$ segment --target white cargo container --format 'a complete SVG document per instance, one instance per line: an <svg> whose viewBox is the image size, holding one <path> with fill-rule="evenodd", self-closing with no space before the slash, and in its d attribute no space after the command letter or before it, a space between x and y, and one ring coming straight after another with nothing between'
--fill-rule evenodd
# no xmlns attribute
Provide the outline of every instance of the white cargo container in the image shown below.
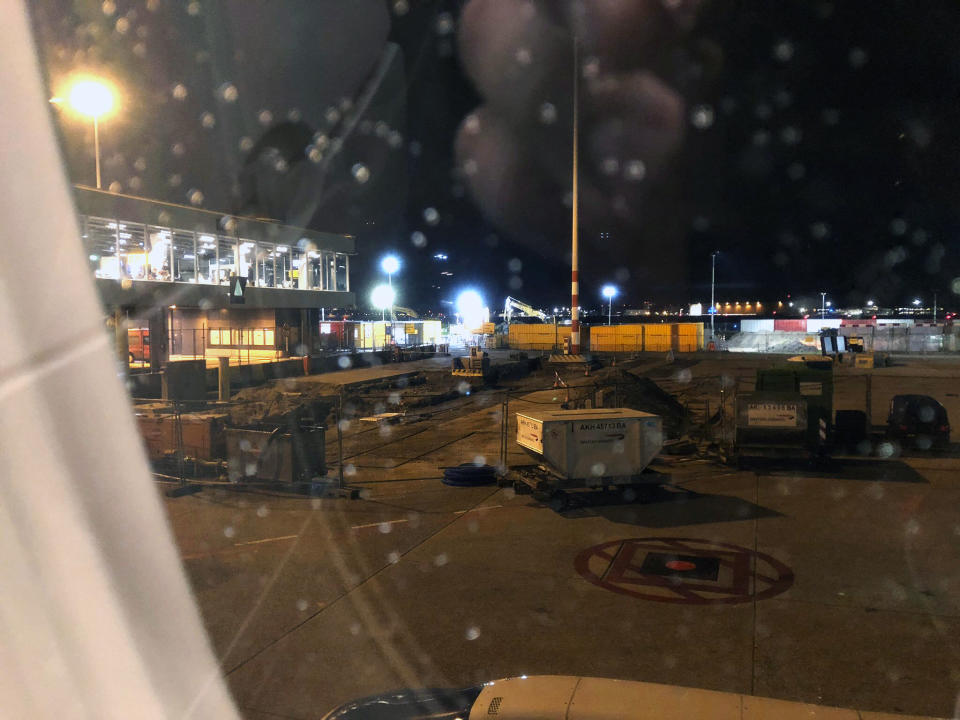
<svg viewBox="0 0 960 720"><path fill-rule="evenodd" d="M517 414L517 442L544 462L561 478L571 482L566 485L592 486L626 484L642 482L640 475L663 446L662 420L659 416L631 409L611 408L607 409L526 411Z"/></svg>
<svg viewBox="0 0 960 720"><path fill-rule="evenodd" d="M843 320L839 318L808 318L806 324L807 333L817 333L822 329L827 329L840 328Z"/></svg>
<svg viewBox="0 0 960 720"><path fill-rule="evenodd" d="M740 331L744 333L758 333L773 332L775 329L775 321L770 319L743 318L740 323Z"/></svg>

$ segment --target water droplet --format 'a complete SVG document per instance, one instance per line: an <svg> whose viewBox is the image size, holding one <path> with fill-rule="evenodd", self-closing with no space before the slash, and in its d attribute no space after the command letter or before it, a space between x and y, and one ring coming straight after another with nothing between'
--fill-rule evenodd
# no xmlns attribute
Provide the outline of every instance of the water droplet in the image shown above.
<svg viewBox="0 0 960 720"><path fill-rule="evenodd" d="M444 553L441 553L435 556L433 561L435 566L441 567L447 564L448 560L448 556Z"/></svg>
<svg viewBox="0 0 960 720"><path fill-rule="evenodd" d="M713 108L708 105L703 104L695 106L691 114L691 120L693 125L698 129L703 130L707 129L713 125L715 117Z"/></svg>
<svg viewBox="0 0 960 720"><path fill-rule="evenodd" d="M394 14L398 16L403 16L407 14L409 10L409 5L408 0L394 0L392 7Z"/></svg>
<svg viewBox="0 0 960 720"><path fill-rule="evenodd" d="M357 470L355 464L349 463L344 466L344 476L350 477L356 475Z"/></svg>
<svg viewBox="0 0 960 720"><path fill-rule="evenodd" d="M555 106L549 102L544 102L539 109L539 117L541 122L545 124L551 124L555 122L557 118L557 112Z"/></svg>
<svg viewBox="0 0 960 720"><path fill-rule="evenodd" d="M367 182L370 178L370 171L363 163L356 163L352 168L351 172L356 182L362 184Z"/></svg>
<svg viewBox="0 0 960 720"><path fill-rule="evenodd" d="M528 48L522 47L517 49L514 56L517 63L523 66L527 66L531 64L532 60L532 53Z"/></svg>
<svg viewBox="0 0 960 720"><path fill-rule="evenodd" d="M780 62L788 62L793 58L795 50L793 43L784 39L776 43L773 48L773 57Z"/></svg>
<svg viewBox="0 0 960 720"><path fill-rule="evenodd" d="M474 457L472 461L474 465L481 466L486 464L486 457L478 454Z"/></svg>
<svg viewBox="0 0 960 720"><path fill-rule="evenodd" d="M117 181L112 181L108 187L109 192L114 193L118 193L122 192L122 184Z"/></svg>
<svg viewBox="0 0 960 720"><path fill-rule="evenodd" d="M465 381L462 381L458 384L457 389L459 393L464 395L469 393L470 389L470 384Z"/></svg>
<svg viewBox="0 0 960 720"><path fill-rule="evenodd" d="M225 526L223 530L223 534L228 538L233 538L235 535L235 529L231 526Z"/></svg>
<svg viewBox="0 0 960 720"><path fill-rule="evenodd" d="M328 124L332 126L339 122L341 115L340 111L336 107L328 107L324 114L325 119Z"/></svg>
<svg viewBox="0 0 960 720"><path fill-rule="evenodd" d="M474 159L470 158L465 161L463 165L463 171L465 175L470 176L475 175L478 169L478 164Z"/></svg>
<svg viewBox="0 0 960 720"><path fill-rule="evenodd" d="M209 129L214 128L216 124L216 120L214 115L210 112L203 112L200 117L201 124L204 128Z"/></svg>
<svg viewBox="0 0 960 720"><path fill-rule="evenodd" d="M145 158L141 156L135 159L134 163L134 167L138 172L142 172L146 170L147 164Z"/></svg>
<svg viewBox="0 0 960 720"><path fill-rule="evenodd" d="M378 526L378 531L383 534L388 534L392 531L392 527L391 523L387 522L381 522Z"/></svg>
<svg viewBox="0 0 960 720"><path fill-rule="evenodd" d="M260 125L267 126L271 124L273 120L273 115L271 111L267 109L263 109L258 112L257 118Z"/></svg>
<svg viewBox="0 0 960 720"><path fill-rule="evenodd" d="M512 275L508 280L508 284L511 290L520 290L523 286L523 281L521 277L516 275Z"/></svg>
<svg viewBox="0 0 960 720"><path fill-rule="evenodd" d="M133 176L128 179L128 185L132 190L136 191L141 189L142 185L142 179L138 176Z"/></svg>
<svg viewBox="0 0 960 720"><path fill-rule="evenodd" d="M955 294L960 295L960 277L955 277L951 282L951 291Z"/></svg>
<svg viewBox="0 0 960 720"><path fill-rule="evenodd" d="M302 118L302 111L298 108L291 108L286 115L288 121L293 122L299 122Z"/></svg>
<svg viewBox="0 0 960 720"><path fill-rule="evenodd" d="M470 627L466 629L465 635L466 639L470 641L476 640L480 635L480 629L477 627Z"/></svg>
<svg viewBox="0 0 960 720"><path fill-rule="evenodd" d="M422 248L426 246L427 242L427 239L423 232L418 231L414 231L411 235L411 241L414 246L418 248Z"/></svg>
<svg viewBox="0 0 960 720"><path fill-rule="evenodd" d="M305 611L308 606L307 600L301 598L297 600L296 605L297 610L301 612Z"/></svg>
<svg viewBox="0 0 960 720"><path fill-rule="evenodd" d="M185 147L183 143L177 142L179 143L174 143L171 147L171 151L174 156L180 157L185 154Z"/></svg>
<svg viewBox="0 0 960 720"><path fill-rule="evenodd" d="M350 356L340 356L337 360L338 366L342 369L347 369L351 367L352 363Z"/></svg>
<svg viewBox="0 0 960 720"><path fill-rule="evenodd" d="M205 196L199 189L193 189L188 192L188 198L190 203L195 206L200 206L204 202Z"/></svg>
<svg viewBox="0 0 960 720"><path fill-rule="evenodd" d="M510 259L507 264L508 270L513 273L519 273L522 269L523 264L520 259L515 257Z"/></svg>
<svg viewBox="0 0 960 720"><path fill-rule="evenodd" d="M601 165L601 171L606 175L611 176L617 173L619 169L619 161L614 157L607 157L602 160Z"/></svg>
<svg viewBox="0 0 960 720"><path fill-rule="evenodd" d="M598 58L594 56L590 56L585 59L582 66L582 77L585 79L594 79L598 77L600 73L600 62Z"/></svg>
<svg viewBox="0 0 960 720"><path fill-rule="evenodd" d="M599 462L595 463L591 466L591 474L596 477L602 477L606 470L605 463Z"/></svg>
<svg viewBox="0 0 960 720"><path fill-rule="evenodd" d="M764 120L769 118L772 114L772 109L769 104L765 103L758 103L754 109L755 116L759 119Z"/></svg>
<svg viewBox="0 0 960 720"><path fill-rule="evenodd" d="M113 15L116 11L116 4L111 0L105 0L101 5L101 9L104 15L108 16Z"/></svg>
<svg viewBox="0 0 960 720"><path fill-rule="evenodd" d="M810 231L812 236L817 239L825 239L829 233L829 227L826 222L818 221L810 225Z"/></svg>
<svg viewBox="0 0 960 720"><path fill-rule="evenodd" d="M433 226L437 225L440 219L439 212L433 207L428 207L424 209L423 214L424 219L429 225Z"/></svg>
<svg viewBox="0 0 960 720"><path fill-rule="evenodd" d="M854 47L850 50L848 58L850 64L854 69L858 69L864 66L867 62L869 58L866 50L860 47Z"/></svg>
<svg viewBox="0 0 960 720"><path fill-rule="evenodd" d="M229 82L227 82L220 85L218 89L218 94L225 102L232 103L237 101L239 94L236 86Z"/></svg>
<svg viewBox="0 0 960 720"><path fill-rule="evenodd" d="M905 220L901 218L896 218L891 221L889 228L891 233L898 236L904 235L907 229L907 224Z"/></svg>
<svg viewBox="0 0 960 720"><path fill-rule="evenodd" d="M118 33L122 35L128 33L130 26L130 21L126 18L119 18L115 24L115 28Z"/></svg>
<svg viewBox="0 0 960 720"><path fill-rule="evenodd" d="M442 12L437 15L435 22L435 30L437 34L442 36L450 34L454 29L454 23L453 16L448 12Z"/></svg>
<svg viewBox="0 0 960 720"><path fill-rule="evenodd" d="M400 554L396 551L392 551L387 555L387 559L390 564L395 564L399 563L400 559Z"/></svg>
<svg viewBox="0 0 960 720"><path fill-rule="evenodd" d="M642 181L646 174L646 167L642 160L634 159L627 162L624 167L624 176L628 181L637 182Z"/></svg>
<svg viewBox="0 0 960 720"><path fill-rule="evenodd" d="M181 83L177 83L172 87L171 92L172 96L176 99L181 101L187 98L188 94L188 90L185 85Z"/></svg>
<svg viewBox="0 0 960 720"><path fill-rule="evenodd" d="M247 136L245 136L240 138L239 145L239 149L244 152L248 152L254 147L254 143L253 139Z"/></svg>
<svg viewBox="0 0 960 720"><path fill-rule="evenodd" d="M186 8L187 12L190 16L199 16L201 9L200 3L195 0L188 3Z"/></svg>
<svg viewBox="0 0 960 720"><path fill-rule="evenodd" d="M414 140L409 143L409 152L411 156L416 157L420 156L422 149L422 144L418 141Z"/></svg>
<svg viewBox="0 0 960 720"><path fill-rule="evenodd" d="M783 143L789 145L796 145L802 138L802 134L799 128L792 126L785 126L780 133L780 138Z"/></svg>
<svg viewBox="0 0 960 720"><path fill-rule="evenodd" d="M258 517L263 518L267 517L270 512L269 508L265 505L258 506L257 513L256 513Z"/></svg>
<svg viewBox="0 0 960 720"><path fill-rule="evenodd" d="M146 55L146 45L141 42L137 42L133 47L133 51L136 56L143 59Z"/></svg>

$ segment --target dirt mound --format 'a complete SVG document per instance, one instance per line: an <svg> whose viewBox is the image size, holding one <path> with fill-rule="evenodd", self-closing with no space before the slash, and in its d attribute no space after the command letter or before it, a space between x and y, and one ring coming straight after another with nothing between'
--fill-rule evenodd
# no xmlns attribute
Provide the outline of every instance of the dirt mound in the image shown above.
<svg viewBox="0 0 960 720"><path fill-rule="evenodd" d="M665 436L678 437L683 434L688 420L688 413L682 404L671 394L662 389L651 379L626 371L619 374L616 378L617 389L621 406L659 415L663 420Z"/></svg>

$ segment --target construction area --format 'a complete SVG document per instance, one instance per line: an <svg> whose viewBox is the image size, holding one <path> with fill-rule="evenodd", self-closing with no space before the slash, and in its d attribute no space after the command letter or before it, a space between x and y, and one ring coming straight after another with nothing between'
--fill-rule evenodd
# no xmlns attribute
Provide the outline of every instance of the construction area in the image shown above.
<svg viewBox="0 0 960 720"><path fill-rule="evenodd" d="M598 354L586 366L552 362L547 352L491 349L275 378L232 389L222 402L208 389L202 402L145 400L134 406L177 541L213 645L245 718L316 718L345 701L403 687L464 687L503 677L551 674L621 678L749 694L866 711L952 717L960 684L960 530L954 509L960 499L960 446L947 418L960 418L960 362L952 358L894 357L888 367L865 368L824 357L787 361L783 355L673 352ZM935 398L939 408L920 431L890 409L903 396Z"/></svg>

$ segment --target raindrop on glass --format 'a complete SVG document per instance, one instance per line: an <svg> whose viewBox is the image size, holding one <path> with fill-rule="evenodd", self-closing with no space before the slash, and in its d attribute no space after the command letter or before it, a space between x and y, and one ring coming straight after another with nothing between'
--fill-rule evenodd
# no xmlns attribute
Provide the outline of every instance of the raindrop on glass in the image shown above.
<svg viewBox="0 0 960 720"><path fill-rule="evenodd" d="M713 125L715 117L713 107L703 104L695 107L691 114L691 119L692 123L697 129L704 130L709 128Z"/></svg>
<svg viewBox="0 0 960 720"><path fill-rule="evenodd" d="M398 16L403 16L407 14L409 10L409 5L408 0L394 0L392 7L394 14Z"/></svg>
<svg viewBox="0 0 960 720"><path fill-rule="evenodd" d="M422 248L426 246L427 242L427 239L423 232L418 231L414 231L411 235L411 241L414 246L418 248Z"/></svg>
<svg viewBox="0 0 960 720"><path fill-rule="evenodd" d="M199 15L201 10L201 4L195 0L193 0L187 4L186 10L189 15L194 17Z"/></svg>
<svg viewBox="0 0 960 720"><path fill-rule="evenodd" d="M130 26L130 21L126 18L119 18L115 24L115 28L118 33L122 35L126 34L129 30Z"/></svg>
<svg viewBox="0 0 960 720"><path fill-rule="evenodd" d="M188 95L188 91L185 85L181 83L176 83L173 87L171 91L173 98L181 101L187 98Z"/></svg>
<svg viewBox="0 0 960 720"><path fill-rule="evenodd" d="M179 143L174 143L171 147L171 153L179 158L185 154L185 147L183 143L177 142Z"/></svg>
<svg viewBox="0 0 960 720"><path fill-rule="evenodd" d="M302 119L302 115L301 111L297 108L291 108L286 115L288 121L293 122L298 122Z"/></svg>
<svg viewBox="0 0 960 720"><path fill-rule="evenodd" d="M258 114L258 121L261 125L266 126L270 125L273 120L273 115L271 111L266 109L261 109Z"/></svg>
<svg viewBox="0 0 960 720"><path fill-rule="evenodd" d="M514 56L517 63L522 66L529 66L532 61L532 53L528 48L522 47L517 49Z"/></svg>
<svg viewBox="0 0 960 720"><path fill-rule="evenodd" d="M637 182L643 180L646 174L645 164L640 160L634 159L636 160L629 160L624 167L624 176L628 181Z"/></svg>
<svg viewBox="0 0 960 720"><path fill-rule="evenodd" d="M236 86L229 82L225 82L219 87L218 92L220 98L226 102L231 103L235 102L238 98L239 94Z"/></svg>
<svg viewBox="0 0 960 720"><path fill-rule="evenodd" d="M335 125L340 119L341 115L339 110L335 107L330 106L325 112L324 115L326 122L330 125Z"/></svg>
<svg viewBox="0 0 960 720"><path fill-rule="evenodd" d="M171 174L168 178L168 184L172 187L179 187L182 183L182 176L179 174Z"/></svg>
<svg viewBox="0 0 960 720"><path fill-rule="evenodd" d="M509 278L508 283L511 290L519 290L523 287L523 282L521 277L514 275Z"/></svg>
<svg viewBox="0 0 960 720"><path fill-rule="evenodd" d="M114 193L119 193L123 190L121 183L117 181L112 181L108 187L109 192Z"/></svg>
<svg viewBox="0 0 960 720"><path fill-rule="evenodd" d="M423 212L424 219L429 225L433 226L437 225L440 219L439 212L433 207L427 207Z"/></svg>
<svg viewBox="0 0 960 720"><path fill-rule="evenodd" d="M519 273L522 269L522 261L518 258L515 257L510 259L507 264L508 270L512 273Z"/></svg>
<svg viewBox="0 0 960 720"><path fill-rule="evenodd" d="M210 112L203 112L200 117L201 125L207 129L211 129L215 127L216 123L215 116Z"/></svg>
<svg viewBox="0 0 960 720"><path fill-rule="evenodd" d="M896 218L890 222L890 232L894 235L900 236L904 234L907 229L907 225L906 221L901 218Z"/></svg>
<svg viewBox="0 0 960 720"><path fill-rule="evenodd" d="M557 118L557 112L555 107L552 103L546 102L540 106L539 113L540 121L545 124L551 124L555 122Z"/></svg>
<svg viewBox="0 0 960 720"><path fill-rule="evenodd" d="M480 629L477 627L471 627L466 630L465 635L466 639L470 641L476 640L480 635Z"/></svg>
<svg viewBox="0 0 960 720"><path fill-rule="evenodd" d="M105 0L101 5L101 9L104 15L108 16L113 15L116 11L116 4L111 0Z"/></svg>
<svg viewBox="0 0 960 720"><path fill-rule="evenodd" d="M366 183L370 178L370 170L362 163L355 163L352 168L351 171L355 181L361 184Z"/></svg>
<svg viewBox="0 0 960 720"><path fill-rule="evenodd" d="M244 152L249 152L254 146L254 141L249 136L245 136L240 139L239 144L239 149Z"/></svg>
<svg viewBox="0 0 960 720"><path fill-rule="evenodd" d="M600 62L598 58L593 56L585 58L582 68L582 76L586 79L593 79L599 76L600 70Z"/></svg>
<svg viewBox="0 0 960 720"><path fill-rule="evenodd" d="M142 179L138 176L132 176L128 181L128 185L131 189L135 191L139 190L142 186Z"/></svg>
<svg viewBox="0 0 960 720"><path fill-rule="evenodd" d="M619 169L619 161L614 157L607 157L602 160L601 165L601 171L606 175L611 176L616 174Z"/></svg>
<svg viewBox="0 0 960 720"><path fill-rule="evenodd" d="M848 57L850 65L855 69L859 69L865 65L869 59L867 51L860 47L853 47L850 51Z"/></svg>
<svg viewBox="0 0 960 720"><path fill-rule="evenodd" d="M441 36L450 34L454 29L454 21L452 15L448 12L442 12L437 15L435 22L435 30L437 34Z"/></svg>
<svg viewBox="0 0 960 720"><path fill-rule="evenodd" d="M781 40L773 46L773 57L780 62L788 62L793 58L795 50L794 45L788 40Z"/></svg>
<svg viewBox="0 0 960 720"><path fill-rule="evenodd" d="M138 172L142 172L146 170L147 164L145 158L141 156L136 158L134 162L134 167Z"/></svg>
<svg viewBox="0 0 960 720"><path fill-rule="evenodd" d="M197 189L193 189L188 192L187 196L191 204L195 206L199 206L203 203L205 198L203 193Z"/></svg>

